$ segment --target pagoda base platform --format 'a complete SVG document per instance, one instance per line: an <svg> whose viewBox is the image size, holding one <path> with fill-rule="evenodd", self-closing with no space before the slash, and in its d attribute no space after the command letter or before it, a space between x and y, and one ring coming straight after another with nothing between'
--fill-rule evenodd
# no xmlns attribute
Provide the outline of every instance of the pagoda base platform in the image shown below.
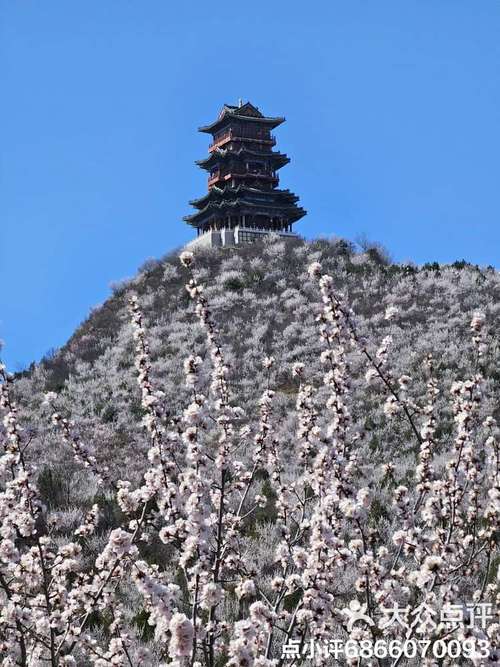
<svg viewBox="0 0 500 667"><path fill-rule="evenodd" d="M213 230L206 232L194 239L186 245L186 248L191 250L199 248L205 248L210 247L214 248L229 247L252 244L261 240L266 236L273 234L285 238L298 238L297 234L290 232L278 231L261 228L254 228L237 226L233 228L224 228L220 230Z"/></svg>

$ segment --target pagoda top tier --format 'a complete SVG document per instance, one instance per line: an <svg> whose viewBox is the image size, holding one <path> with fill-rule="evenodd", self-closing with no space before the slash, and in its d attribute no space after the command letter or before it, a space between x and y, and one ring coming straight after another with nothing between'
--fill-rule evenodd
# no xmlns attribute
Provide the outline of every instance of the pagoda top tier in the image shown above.
<svg viewBox="0 0 500 667"><path fill-rule="evenodd" d="M266 126L269 130L273 129L285 121L285 117L267 117L262 114L257 107L248 102L242 103L238 106L224 104L224 105L217 119L213 122L205 126L200 126L199 131L211 134L215 134L233 121L244 120L245 123L248 122Z"/></svg>

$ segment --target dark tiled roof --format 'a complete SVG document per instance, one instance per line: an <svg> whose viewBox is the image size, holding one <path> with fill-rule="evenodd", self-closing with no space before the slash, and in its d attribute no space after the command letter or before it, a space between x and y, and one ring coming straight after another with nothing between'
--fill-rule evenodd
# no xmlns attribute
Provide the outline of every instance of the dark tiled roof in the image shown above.
<svg viewBox="0 0 500 667"><path fill-rule="evenodd" d="M198 200L200 208L196 213L184 217L185 221L194 226L201 226L215 216L220 216L226 214L241 214L245 212L267 215L285 215L289 220L294 222L305 215L305 210L297 206L298 197L294 194L287 190L278 190L262 191L247 188L244 192L241 188L225 189L214 188L209 192L204 204L200 206L202 200Z"/></svg>
<svg viewBox="0 0 500 667"><path fill-rule="evenodd" d="M299 200L298 196L292 193L287 189L280 189L264 190L241 184L235 187L227 185L223 188L216 186L212 187L205 195L189 202L193 206L200 209L204 208L209 201L219 201L223 199L231 200L249 197L254 198L258 197L262 201L266 200L269 201L275 199L276 196L281 197L292 197L295 202Z"/></svg>
<svg viewBox="0 0 500 667"><path fill-rule="evenodd" d="M210 124L200 127L198 131L212 134L225 124L230 120L236 118L265 125L271 129L286 121L284 117L264 117L257 107L248 102L242 106L224 105L217 119Z"/></svg>
<svg viewBox="0 0 500 667"><path fill-rule="evenodd" d="M271 160L275 165L279 165L281 167L289 163L290 160L286 154L270 151L266 152L252 151L250 148L242 147L236 150L223 149L219 148L213 151L208 157L195 162L197 165L205 169L211 169L213 166L222 161L233 156L240 157L247 157L254 158L257 160Z"/></svg>

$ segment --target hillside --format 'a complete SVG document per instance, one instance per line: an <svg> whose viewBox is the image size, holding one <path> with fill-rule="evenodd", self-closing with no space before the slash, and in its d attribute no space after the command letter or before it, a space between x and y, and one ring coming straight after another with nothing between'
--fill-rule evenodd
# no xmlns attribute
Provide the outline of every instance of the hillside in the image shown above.
<svg viewBox="0 0 500 667"><path fill-rule="evenodd" d="M324 271L333 275L336 287L354 311L358 328L375 350L386 335L392 336L390 363L394 376L406 374L412 377L411 393L419 397L426 387L421 364L428 351L435 356L438 376L448 388L454 379L468 376L475 369L469 324L475 310L485 311L492 338L485 360L492 407L497 410L500 374L498 342L494 333L500 325L500 275L492 268L481 268L461 262L445 266L434 264L422 266L390 264L377 249L357 253L345 242L316 241L312 243L278 241L221 252L208 251L197 255L197 275L202 282L225 344L232 382L240 404L253 408L267 381L261 362L266 355L276 358L274 383L283 415L296 398L297 384L291 377L291 365L298 361L305 362L312 376L319 376L321 365L318 359L321 344L314 321L321 305L317 287L307 277L307 266L314 261L320 261ZM64 347L17 383L17 390L39 425L44 422L37 409L46 391L60 391L61 408L67 410L98 458L112 466L116 454L120 467L130 454L130 465L140 464L128 448L146 447L140 427L141 411L132 352L133 348L127 303L130 294L137 294L146 319L155 385L165 393L165 403L170 414L176 414L185 404L188 392L183 387L183 360L191 353L204 355L205 344L185 288L186 274L176 255L146 265L133 280L115 286L113 296L93 311ZM403 427L396 441L394 431L386 431L384 414L375 394L365 396L362 411L370 437L370 455L375 461L396 451L411 451L414 445ZM383 317L389 304L400 309L397 317L388 322ZM47 447L60 460L60 447Z"/></svg>
<svg viewBox="0 0 500 667"><path fill-rule="evenodd" d="M154 422L170 445L167 469L172 471L179 458L194 456L187 439L178 440L175 431L192 418L185 408L197 412L192 383L186 382L186 359L193 354L191 374L201 395L214 396L213 412L203 410L205 464L195 468L201 486L213 482L224 437L232 442L238 431L244 440L228 455L236 472L256 461L253 443L271 436L273 442L252 478L257 486L255 514L231 549L243 549L253 564L243 578L262 572L262 591L277 590L274 552L289 530L285 489L303 489L306 522L299 532L308 551L309 527L332 522L331 531L354 551L345 522L351 516L366 518L368 534L362 533L365 558L371 541L392 547L399 514L407 532L426 535L422 549L403 551L415 570L408 595L413 605L430 579L423 576L429 554L441 558L441 533L424 513L419 530L416 516L427 493L442 494L438 481L447 475L445 464L457 447L457 413L467 409L477 443L485 441L483 422L487 417L500 418L500 353L497 334L500 323L500 273L468 264L412 266L391 263L376 247L358 253L346 241L286 241L271 237L264 244L196 254L194 274L204 289L209 320L215 323L227 370L217 377L218 354L200 323L200 301L185 289L190 274L175 255L146 265L133 280L115 286L111 298L91 313L63 348L14 381L12 391L19 406L17 417L29 442L24 455L34 464L39 496L58 526L53 538L61 545L83 521L86 512L96 503L102 515L97 529L83 548L85 568L108 543L110 529L125 525L124 496L117 502L112 487L121 478L140 486L145 470L156 463ZM462 602L494 580L499 561L495 551L473 551L460 584L444 577L431 585L426 599L442 604L452 589ZM173 565L173 547L159 535L141 553L147 563L155 563L193 596L194 570ZM129 585L121 594L134 645L152 638L145 619L155 619L154 599L143 608ZM315 476L322 465L321 446L332 447L331 469L342 516L333 521L337 509L322 507L325 490ZM457 460L456 471L476 465L477 498L483 498L492 481L487 447L475 458ZM346 557L349 565L324 585L330 598L347 603L353 589L355 562ZM224 598L224 618L244 618L249 608L237 605L232 583ZM166 655L160 647L165 638L156 625L156 641L147 660L98 664L159 664ZM315 606L301 632L334 632ZM101 608L92 631L105 645L114 631ZM458 402L456 381L480 376L467 397ZM340 309L330 322L327 309L330 288L339 297ZM161 495L154 499L153 513L168 515L173 509ZM422 473L423 448L432 442L432 471ZM318 264L334 281L320 283L307 269ZM307 585L303 581L292 595L304 612ZM173 470L174 497L191 482ZM406 506L391 511L392 493L409 494ZM143 318L131 325L130 299L134 294ZM287 593L276 603L286 621L292 605ZM244 662L234 644L232 665L252 664L271 667L271 662ZM383 602L356 584L356 590L369 606ZM456 533L465 536L469 519L458 520L458 504L452 522L457 521ZM333 349L326 353L319 326L331 332ZM270 633L265 654L277 656L276 634ZM199 665L227 664L210 657L215 641ZM72 421L66 443L61 435L61 418ZM81 464L87 455L95 457L95 475ZM225 405L226 380L231 404L243 408L237 413ZM140 392L136 369L148 368ZM223 437L211 432L210 421L224 427ZM216 600L210 608L210 618L216 618L221 608ZM305 510L311 498L319 498L318 510ZM205 489L216 505L220 488ZM75 441L87 454L74 459ZM466 481L461 502L473 492ZM384 576L374 569L369 577L389 577L390 566ZM147 347L140 353L144 326ZM304 478L299 470L304 460L308 466ZM325 363L332 363L331 375L325 374ZM474 544L479 524L473 519ZM453 561L452 573L464 566ZM238 493L245 476L230 493ZM414 504L411 520L404 514ZM261 654L255 638L254 657ZM180 608L189 615L190 602ZM471 541L455 538L469 548ZM456 473L452 484L463 483ZM304 382L312 393L304 396ZM401 547L394 563L404 556ZM203 553L197 555L203 569Z"/></svg>

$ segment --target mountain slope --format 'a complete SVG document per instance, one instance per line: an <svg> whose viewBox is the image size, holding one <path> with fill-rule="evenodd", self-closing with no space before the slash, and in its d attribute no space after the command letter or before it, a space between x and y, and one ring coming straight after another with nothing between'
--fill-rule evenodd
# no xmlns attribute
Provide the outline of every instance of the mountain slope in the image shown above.
<svg viewBox="0 0 500 667"><path fill-rule="evenodd" d="M286 242L276 239L264 244L227 251L210 251L197 255L197 270L225 343L233 385L241 405L254 407L267 380L261 361L265 355L274 356L279 404L284 416L296 397L297 385L291 378L292 363L305 361L312 378L320 372L319 352L321 345L314 321L320 304L317 286L307 278L307 266L314 261L320 261L324 271L334 276L335 285L355 312L357 327L375 349L385 335L391 335L390 363L395 377L405 374L412 377L411 393L419 397L426 387L421 364L428 351L434 353L440 378L450 387L452 380L472 373L474 365L469 324L475 310L485 311L490 332L497 332L500 321L500 276L493 268L482 269L461 262L448 266L429 265L422 267L386 263L376 250L357 254L345 241ZM168 412L174 414L182 408L188 395L182 384L182 360L192 353L204 355L205 344L185 288L186 273L175 256L150 264L131 281L115 287L114 294L102 307L96 308L63 348L17 383L17 389L36 433L43 423L42 392L60 390L60 408L67 411L98 458L112 467L126 461L133 469L142 467L135 450L146 447L140 426L141 411L132 354L133 347L126 301L132 293L137 294L147 323L156 386L164 392ZM412 448L402 443L408 435L402 426L399 443L386 429L382 408L368 391L362 409L372 437L372 456L378 459L395 450ZM485 358L494 407L498 404L498 344L494 337ZM61 460L61 451L51 442L50 428L37 446L49 463ZM383 318L388 305L396 305L399 315L389 322ZM354 382L364 382L362 369L353 364Z"/></svg>
<svg viewBox="0 0 500 667"><path fill-rule="evenodd" d="M222 251L207 251L180 263L176 256L150 264L90 315L63 349L11 384L0 367L0 402L5 415L3 467L6 499L0 541L0 593L11 599L13 582L23 601L22 624L45 613L51 623L42 622L24 638L42 655L54 650L54 633L64 641L67 629L60 619L67 611L90 635L65 646L77 661L51 664L110 665L115 650L120 664L163 664L166 657L197 655L206 666L254 664L269 667L282 663L262 659L262 646L278 660L288 621L296 637L354 637L341 618L348 604L363 602L381 623L387 602L442 605L496 596L499 477L499 430L491 417L499 418L498 338L500 283L498 272L464 264L417 267L391 264L374 247L358 254L344 241L309 243L271 238L261 245ZM24 466L30 461L42 506L33 501ZM111 581L109 604L84 590L90 580L95 592ZM170 625L170 594L159 582L174 584L177 612ZM5 650L19 637L19 625L7 623ZM219 642L202 628L212 617L223 639ZM249 620L261 639L241 638ZM64 567L46 567L53 557L58 550ZM44 576L24 578L26 566ZM112 620L117 609L127 634ZM106 657L93 661L96 646ZM130 655L118 647L129 641ZM21 569L17 549L25 550ZM87 573L81 583L72 572ZM379 665L408 664L382 660ZM258 599L249 606L245 595Z"/></svg>

